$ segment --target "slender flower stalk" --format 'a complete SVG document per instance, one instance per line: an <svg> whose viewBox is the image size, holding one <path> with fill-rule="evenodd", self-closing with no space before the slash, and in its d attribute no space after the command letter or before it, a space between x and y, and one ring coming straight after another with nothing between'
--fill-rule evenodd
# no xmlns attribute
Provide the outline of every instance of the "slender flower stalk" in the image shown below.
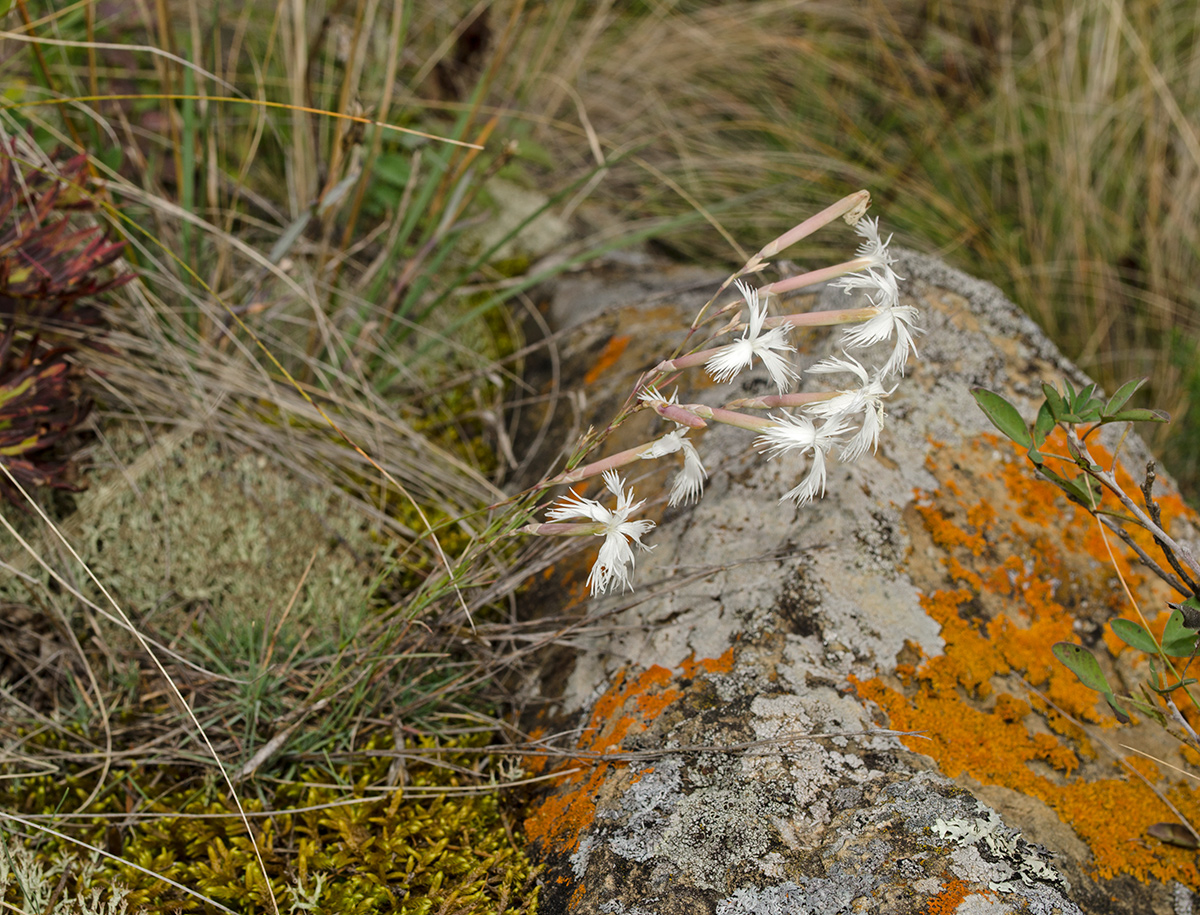
<svg viewBox="0 0 1200 915"><path fill-rule="evenodd" d="M516 529L516 533L522 533L537 536L572 536L605 535L605 525L598 523L559 523L536 522L528 524Z"/></svg>
<svg viewBox="0 0 1200 915"><path fill-rule="evenodd" d="M754 432L764 432L772 426L772 422L765 418L752 416L724 408L711 407L703 404L688 404L685 408L706 420L732 426Z"/></svg>
<svg viewBox="0 0 1200 915"><path fill-rule="evenodd" d="M567 484L573 484L637 462L644 459L646 451L656 444L651 441L626 450L562 473L546 482L546 487Z"/></svg>
<svg viewBox="0 0 1200 915"><path fill-rule="evenodd" d="M764 323L768 327L788 326L797 327L824 327L866 322L879 314L879 308L875 306L870 307L799 313L781 316L768 317Z"/></svg>
<svg viewBox="0 0 1200 915"><path fill-rule="evenodd" d="M862 256L843 263L811 271L771 283L759 289L760 295L781 294L826 282L870 268L875 262L873 258Z"/></svg>
<svg viewBox="0 0 1200 915"><path fill-rule="evenodd" d="M864 190L860 190L845 197L771 241L749 260L742 272L744 274L756 268L768 259L840 217L846 217L851 223L859 221L858 217L865 211L870 201L870 193Z"/></svg>
<svg viewBox="0 0 1200 915"><path fill-rule="evenodd" d="M775 409L781 407L803 407L834 398L839 396L840 392L832 391L807 392L778 395L768 395L757 397L736 399L725 404L725 408L730 410L739 409Z"/></svg>
<svg viewBox="0 0 1200 915"><path fill-rule="evenodd" d="M706 424L700 417L674 402L659 399L650 401L652 408L661 416L674 422L679 425L691 428L704 428Z"/></svg>

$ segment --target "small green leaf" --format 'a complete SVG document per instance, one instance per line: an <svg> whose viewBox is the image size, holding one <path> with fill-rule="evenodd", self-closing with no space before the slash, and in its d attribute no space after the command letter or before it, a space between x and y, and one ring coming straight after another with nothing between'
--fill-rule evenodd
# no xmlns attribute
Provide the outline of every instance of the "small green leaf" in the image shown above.
<svg viewBox="0 0 1200 915"><path fill-rule="evenodd" d="M1188 629L1193 630L1200 630L1200 601L1194 595L1183 602L1175 606L1181 613L1183 617L1183 626Z"/></svg>
<svg viewBox="0 0 1200 915"><path fill-rule="evenodd" d="M1076 393L1069 380L1064 378L1063 380L1064 398L1068 404L1074 404L1076 397Z"/></svg>
<svg viewBox="0 0 1200 915"><path fill-rule="evenodd" d="M1170 657L1190 657L1196 648L1197 632L1184 626L1184 614L1178 610L1174 610L1171 614L1165 626L1162 641L1163 652Z"/></svg>
<svg viewBox="0 0 1200 915"><path fill-rule="evenodd" d="M1200 848L1200 840L1190 829L1179 823L1166 822L1153 824L1147 828L1147 834L1165 843L1179 847L1192 850Z"/></svg>
<svg viewBox="0 0 1200 915"><path fill-rule="evenodd" d="M974 388L972 393L981 409L996 428L1012 440L1027 449L1034 445L1026 424L1014 406L1001 396L982 388Z"/></svg>
<svg viewBox="0 0 1200 915"><path fill-rule="evenodd" d="M1034 426L1033 437L1036 447L1040 448L1049 434L1054 428L1056 424L1047 402L1043 402L1039 410Z"/></svg>
<svg viewBox="0 0 1200 915"><path fill-rule="evenodd" d="M1091 383L1080 390L1074 399L1073 408L1078 411L1086 408L1096 388L1095 383Z"/></svg>
<svg viewBox="0 0 1200 915"><path fill-rule="evenodd" d="M1087 455L1068 439L1067 444L1068 451L1078 466L1096 473L1102 472L1102 468L1098 465L1088 459Z"/></svg>
<svg viewBox="0 0 1200 915"><path fill-rule="evenodd" d="M1104 674L1095 658L1085 647L1069 642L1059 642L1052 646L1052 652L1064 665L1069 668L1086 687L1105 694L1113 694Z"/></svg>
<svg viewBox="0 0 1200 915"><path fill-rule="evenodd" d="M1135 408L1102 417L1102 421L1106 423L1119 422L1138 422L1142 421L1153 422L1170 422L1169 414L1160 410Z"/></svg>
<svg viewBox="0 0 1200 915"><path fill-rule="evenodd" d="M1131 717L1119 703L1116 697L1112 692L1104 693L1104 697L1120 723L1125 724L1131 722Z"/></svg>
<svg viewBox="0 0 1200 915"><path fill-rule="evenodd" d="M1166 725L1166 720L1165 715L1157 708L1147 701L1143 701L1132 697L1125 697L1126 703L1131 706L1134 710L1155 720L1161 725Z"/></svg>
<svg viewBox="0 0 1200 915"><path fill-rule="evenodd" d="M1037 468L1040 473L1065 492L1068 498L1090 511L1094 510L1096 500L1086 487L1074 479L1067 479L1042 465Z"/></svg>
<svg viewBox="0 0 1200 915"><path fill-rule="evenodd" d="M1147 378L1142 378L1129 381L1120 386L1107 403L1103 413L1110 415L1120 411L1136 391L1146 382Z"/></svg>
<svg viewBox="0 0 1200 915"><path fill-rule="evenodd" d="M1063 414L1068 412L1066 404L1057 389L1049 384L1043 383L1042 390L1046 397L1046 404L1053 419L1057 422Z"/></svg>
<svg viewBox="0 0 1200 915"><path fill-rule="evenodd" d="M1117 636L1128 645L1151 655L1157 655L1158 647L1152 635L1138 623L1129 620L1117 618L1111 621L1110 625Z"/></svg>
<svg viewBox="0 0 1200 915"><path fill-rule="evenodd" d="M1101 693L1121 723L1129 723L1130 717L1117 700L1098 663L1089 651L1081 646L1067 642L1060 642L1052 646L1052 652L1064 665L1070 669L1085 686Z"/></svg>

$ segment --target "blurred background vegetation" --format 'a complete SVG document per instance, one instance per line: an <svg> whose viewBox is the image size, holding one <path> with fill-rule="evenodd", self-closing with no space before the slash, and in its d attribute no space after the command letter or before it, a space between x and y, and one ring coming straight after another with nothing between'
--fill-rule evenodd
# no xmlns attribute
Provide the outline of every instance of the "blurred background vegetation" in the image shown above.
<svg viewBox="0 0 1200 915"><path fill-rule="evenodd" d="M619 247L648 242L673 257L735 267L772 237L843 194L867 187L886 232L1001 287L1106 389L1146 374L1152 403L1176 417L1153 445L1194 502L1200 489L1200 244L1200 37L1195 4L1172 0L791 2L497 2L3 0L1 129L15 169L4 187L0 318L15 337L0 361L0 390L15 391L32 370L29 354L58 347L53 391L70 402L53 434L20 452L40 500L163 658L222 758L260 810L375 798L363 818L288 819L258 834L279 899L339 911L494 911L534 904L514 813L481 788L504 778L480 743L523 739L504 718L507 677L538 640L513 611L512 596L527 573L550 560L502 538L516 516L495 509L531 447L513 434L534 393L521 386L524 361L538 344L538 283ZM0 688L11 709L3 721L5 810L49 818L83 840L247 912L270 905L239 821L219 830L194 817L173 833L140 813L216 814L229 800L153 665L102 595L6 484L13 532L31 539L32 554L4 540ZM358 831L372 816L397 833L441 817L445 842L366 853ZM202 905L169 885L113 863L140 903ZM790 255L812 265L843 259L853 240L835 230ZM489 800L390 805L386 789L405 784ZM75 184L32 223L40 176L71 176ZM35 235L60 221L126 242L119 261L91 235ZM0 823L49 850L67 847L26 824ZM19 283L34 261L46 282Z"/></svg>

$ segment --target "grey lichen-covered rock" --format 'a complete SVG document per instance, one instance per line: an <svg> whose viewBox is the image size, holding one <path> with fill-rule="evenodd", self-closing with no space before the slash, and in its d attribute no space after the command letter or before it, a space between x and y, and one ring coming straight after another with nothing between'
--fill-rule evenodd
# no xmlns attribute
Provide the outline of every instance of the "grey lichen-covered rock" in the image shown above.
<svg viewBox="0 0 1200 915"><path fill-rule="evenodd" d="M1054 536L1086 522L1033 478L973 403L972 385L1002 391L1031 416L1043 380L1086 380L998 290L907 252L897 266L906 299L921 310L920 355L888 404L888 421L877 456L830 468L827 498L803 509L778 500L806 470L804 459L765 460L742 431L721 425L692 436L711 474L698 505L665 508L671 468L663 461L627 468L626 475L658 523L637 559L636 593L591 600L583 585L593 553L562 562L526 603L536 613L575 611L579 627L547 657L537 687L549 730L572 718L581 723L561 777L536 806L525 827L549 866L541 903L543 913L971 913L1175 912L1179 883L1197 874L1188 854L1146 838L1141 823L1173 817L1108 751L1115 743L1143 740L1160 757L1183 762L1153 729L1135 728L1113 741L1094 699L1052 662L1048 642L1080 631L1103 650L1099 627L1121 609L1105 565L1073 534ZM571 430L608 421L642 370L664 356L722 276L702 291L663 296L660 290L697 284L695 270L657 266L612 268L626 294L621 302L597 302L595 286L560 282L552 308L556 315L594 314L568 335L561 358L563 387L579 392L548 427L564 433L546 452L566 444ZM714 404L771 391L765 372L748 372L720 387L694 369L681 379L681 400ZM630 447L665 432L658 417L639 413L608 442L603 454ZM836 337L793 338L801 369L834 351ZM844 293L829 288L793 310L846 307ZM1149 455L1133 435L1121 454L1136 469ZM1183 537L1196 536L1192 516L1180 507L1173 518ZM1171 785L1176 804L1191 811L1195 792ZM1138 668L1126 659L1109 665L1115 678L1132 677ZM1161 600L1148 581L1136 580L1145 601ZM647 302L629 300L640 276Z"/></svg>

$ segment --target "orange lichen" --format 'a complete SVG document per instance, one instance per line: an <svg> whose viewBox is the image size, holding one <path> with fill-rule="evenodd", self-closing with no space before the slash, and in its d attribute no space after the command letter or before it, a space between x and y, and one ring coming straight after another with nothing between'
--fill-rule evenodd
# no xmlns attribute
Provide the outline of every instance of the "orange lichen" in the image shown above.
<svg viewBox="0 0 1200 915"><path fill-rule="evenodd" d="M633 338L628 335L618 335L611 338L605 346L592 367L586 374L584 378L584 385L589 386L595 384L598 379L618 362Z"/></svg>
<svg viewBox="0 0 1200 915"><path fill-rule="evenodd" d="M655 664L628 683L626 671L618 673L610 687L596 703L576 747L580 755L563 761L555 768L563 772L557 791L541 800L524 823L528 837L548 848L569 853L577 849L582 834L593 823L596 813L596 800L602 787L613 775L614 770L626 769L626 763L596 760L596 754L617 752L626 737L644 732L656 718L681 698L682 692L673 686L674 676L670 669ZM732 662L731 650L717 659L687 660L679 666L708 671L728 670ZM532 759L527 765L532 769L545 765L540 760ZM642 776L635 774L629 778L634 781Z"/></svg>
<svg viewBox="0 0 1200 915"><path fill-rule="evenodd" d="M678 667L685 679L694 679L701 671L711 674L726 674L732 670L734 661L734 650L732 646L716 658L705 658L698 661L694 660L694 652L688 655Z"/></svg>
<svg viewBox="0 0 1200 915"><path fill-rule="evenodd" d="M935 896L929 899L926 911L929 915L953 915L962 901L969 895L973 894L969 884L960 880L952 880L946 884L945 888ZM987 896L993 895L988 891L978 891L978 895Z"/></svg>
<svg viewBox="0 0 1200 915"><path fill-rule="evenodd" d="M1102 619L1122 614L1136 618L1115 578L1106 543L1093 518L1061 497L1057 488L1031 473L1022 453L1012 454L1001 439L986 437L958 452L934 449L929 468L942 487L934 493L917 492L915 506L933 547L942 553L941 576L924 571L922 606L941 627L943 654L900 667L902 690L881 678L854 682L862 698L872 700L887 714L892 728L922 733L903 740L910 749L933 756L945 774L1007 787L1045 801L1091 847L1098 876L1123 874L1194 884L1200 877L1194 854L1144 839L1148 825L1174 817L1141 779L1120 769L1110 778L1078 775L1081 760L1095 755L1084 734L1044 700L1075 719L1113 728L1115 720L1102 701L1050 655L1054 641L1077 641L1071 607L1083 606ZM1143 606L1156 609L1155 632L1162 632L1164 594L1115 538L1109 536L1120 572ZM1173 803L1190 819L1200 814L1198 790L1181 783L1167 789ZM1182 502L1171 493L1160 497L1165 522L1188 513ZM952 912L963 898L948 889L936 898L939 912ZM1151 782L1162 781L1156 765L1138 762L1137 770ZM1106 637L1092 651L1120 650L1123 644ZM1099 446L1091 446L1095 459L1110 467L1113 458ZM1117 476L1131 493L1138 485L1120 468ZM1150 553L1157 551L1149 538L1138 532L1134 537ZM1052 440L1045 449L1065 453L1065 444Z"/></svg>

